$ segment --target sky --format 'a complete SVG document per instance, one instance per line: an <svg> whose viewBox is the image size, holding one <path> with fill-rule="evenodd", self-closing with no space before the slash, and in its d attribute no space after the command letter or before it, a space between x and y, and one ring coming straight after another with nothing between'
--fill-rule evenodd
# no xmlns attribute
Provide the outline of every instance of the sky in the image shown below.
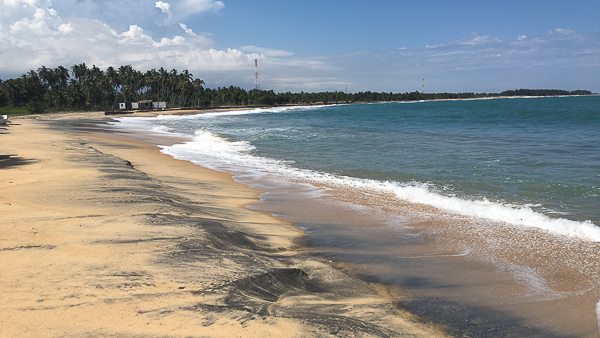
<svg viewBox="0 0 600 338"><path fill-rule="evenodd" d="M426 92L500 92L507 89L530 88L600 91L600 0L441 1L363 0L305 0L301 1L233 0L0 0L0 79L14 78L40 66L53 67L84 63L104 69L128 64L143 72L153 68L187 70L211 88L233 85L252 90L254 83L254 59L258 60L260 88L278 92L346 91L409 92L421 89L424 77Z"/></svg>

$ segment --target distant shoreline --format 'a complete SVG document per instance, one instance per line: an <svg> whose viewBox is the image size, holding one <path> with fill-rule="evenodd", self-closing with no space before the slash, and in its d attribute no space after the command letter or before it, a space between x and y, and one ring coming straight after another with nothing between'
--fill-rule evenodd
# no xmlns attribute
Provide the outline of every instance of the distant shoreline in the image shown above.
<svg viewBox="0 0 600 338"><path fill-rule="evenodd" d="M257 109L265 109L281 107L323 106L336 105L368 104L391 103L428 102L454 101L475 100L508 99L529 98L573 97L596 96L600 96L597 92L587 95L566 95L544 96L502 96L488 97L466 98L440 99L413 100L391 101L371 101L349 102L340 102L324 103L320 102L314 103L282 104L278 105L247 105L233 106L233 105L214 107L192 107L170 108L163 110L106 111L103 114L115 117L122 116L129 116L135 114L135 116L145 116L149 117L161 115L189 115L204 112L235 111ZM63 111L49 112L34 114L9 114L8 117L18 117L39 118L43 116L57 116L75 114L79 115L84 114L89 114L100 113L103 111L86 111L78 110L68 111Z"/></svg>
<svg viewBox="0 0 600 338"><path fill-rule="evenodd" d="M587 95L562 95L540 96L504 96L486 97L464 98L440 99L411 100L391 101L372 101L350 102L338 102L324 103L320 102L314 103L283 104L277 105L262 105L256 106L250 105L211 107L191 107L171 108L163 110L147 110L125 111L106 111L104 115L111 115L115 116L136 114L136 116L144 116L171 115L188 115L200 112L235 111L243 110L262 109L285 107L319 106L342 105L365 104L398 103L423 102L461 101L476 100L509 99L530 98L573 97L596 96L600 96L600 94L594 93Z"/></svg>

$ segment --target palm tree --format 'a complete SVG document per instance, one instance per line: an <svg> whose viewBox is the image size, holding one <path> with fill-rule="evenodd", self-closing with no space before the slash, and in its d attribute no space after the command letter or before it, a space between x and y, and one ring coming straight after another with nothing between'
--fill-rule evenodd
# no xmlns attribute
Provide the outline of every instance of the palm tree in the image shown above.
<svg viewBox="0 0 600 338"><path fill-rule="evenodd" d="M135 94L133 74L134 72L130 64L126 66L119 67L118 72L118 79L121 86L121 91L126 101L133 101Z"/></svg>
<svg viewBox="0 0 600 338"><path fill-rule="evenodd" d="M192 83L193 89L193 96L190 102L193 103L190 105L194 105L194 104L198 107L200 107L201 103L201 99L203 95L204 90L203 85L205 84L203 80L199 79L195 79Z"/></svg>
<svg viewBox="0 0 600 338"><path fill-rule="evenodd" d="M177 77L178 78L177 85L177 91L179 94L177 99L178 103L178 106L185 106L187 95L192 93L193 87L191 83L193 76L190 72L186 69L180 73Z"/></svg>
<svg viewBox="0 0 600 338"><path fill-rule="evenodd" d="M41 81L42 86L44 93L47 98L47 102L49 107L51 104L51 93L55 86L55 81L56 83L54 71L50 68L46 68L45 66L41 66L38 70L38 74Z"/></svg>
<svg viewBox="0 0 600 338"><path fill-rule="evenodd" d="M73 75L74 78L79 82L80 82L84 81L86 76L88 72L88 69L84 62L78 65L73 65L71 68Z"/></svg>
<svg viewBox="0 0 600 338"><path fill-rule="evenodd" d="M121 85L120 84L118 74L112 66L107 68L105 75L105 80L108 93L108 96L106 104L108 106L113 106L116 102L117 95L120 90Z"/></svg>
<svg viewBox="0 0 600 338"><path fill-rule="evenodd" d="M80 83L73 79L69 83L68 89L66 93L66 102L69 107L74 108L80 108L84 107L86 100L85 95L83 91Z"/></svg>
<svg viewBox="0 0 600 338"><path fill-rule="evenodd" d="M94 65L90 70L89 70L86 83L88 85L84 89L86 92L86 96L88 100L91 104L97 105L101 105L103 100L102 100L105 95L105 89L103 85L105 76L103 71Z"/></svg>
<svg viewBox="0 0 600 338"><path fill-rule="evenodd" d="M68 69L67 69L62 66L58 66L54 71L55 76L56 78L57 84L61 90L65 91L68 85L68 81L70 77Z"/></svg>

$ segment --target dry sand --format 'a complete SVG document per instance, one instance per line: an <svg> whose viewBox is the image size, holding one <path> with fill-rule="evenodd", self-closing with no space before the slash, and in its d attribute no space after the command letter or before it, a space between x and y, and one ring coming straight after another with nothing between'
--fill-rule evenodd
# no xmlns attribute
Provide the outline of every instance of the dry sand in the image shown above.
<svg viewBox="0 0 600 338"><path fill-rule="evenodd" d="M444 336L441 329L393 307L384 287L364 282L320 259L306 254L302 230L267 214L245 208L248 204L258 201L259 192L237 183L229 176L160 154L156 147L103 132L96 124L105 118L101 113L55 115L38 118L12 118L12 124L0 128L0 321L0 337L195 337L274 336L278 337L339 336L383 337Z"/></svg>

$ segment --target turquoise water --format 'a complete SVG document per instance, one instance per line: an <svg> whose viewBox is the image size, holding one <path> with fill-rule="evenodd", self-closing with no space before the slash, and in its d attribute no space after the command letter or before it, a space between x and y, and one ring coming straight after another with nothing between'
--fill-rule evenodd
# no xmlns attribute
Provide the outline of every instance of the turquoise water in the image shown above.
<svg viewBox="0 0 600 338"><path fill-rule="evenodd" d="M178 143L161 146L164 153L210 168L232 173L240 181L268 192L258 208L281 216L306 229L309 243L324 248L325 255L360 266L365 275L411 291L411 310L457 327L464 321L461 315L475 317L488 313L487 318L479 319L481 331L470 331L472 326L458 330L477 336L494 329L498 335L566 335L584 336L597 334L597 309L600 275L600 196L600 96L367 104L282 108L149 118L119 118L118 127L179 139ZM560 305L551 323L531 331L539 320L533 313L545 310ZM444 314L430 304L445 299L462 312ZM474 274L490 282L485 284L472 282ZM574 318L587 318L587 325L577 324ZM453 287L431 287L432 282Z"/></svg>
<svg viewBox="0 0 600 338"><path fill-rule="evenodd" d="M228 118L212 126L213 130L230 139L247 141L256 147L253 151L256 155L290 163L295 167L339 175L384 181L394 181L402 184L427 183L431 191L466 199L486 199L512 204L533 205L534 209L552 217L562 217L579 221L589 220L600 225L600 97L570 98L514 99L378 104L337 106L305 111L289 111L277 114L261 114L251 117Z"/></svg>
<svg viewBox="0 0 600 338"><path fill-rule="evenodd" d="M213 168L229 171L267 173L291 177L330 174L340 178L358 178L393 183L400 187L412 186L446 197L468 201L492 201L512 209L524 207L552 219L562 218L582 223L600 224L600 97L595 96L400 103L368 104L247 111L180 117L167 116L149 121L151 129L195 139L185 145L164 148L165 152ZM456 212L467 212L474 205L466 204L452 209ZM435 205L442 208L454 204L456 200L448 199ZM512 222L508 214L503 221ZM481 210L478 216L485 216L485 210Z"/></svg>

